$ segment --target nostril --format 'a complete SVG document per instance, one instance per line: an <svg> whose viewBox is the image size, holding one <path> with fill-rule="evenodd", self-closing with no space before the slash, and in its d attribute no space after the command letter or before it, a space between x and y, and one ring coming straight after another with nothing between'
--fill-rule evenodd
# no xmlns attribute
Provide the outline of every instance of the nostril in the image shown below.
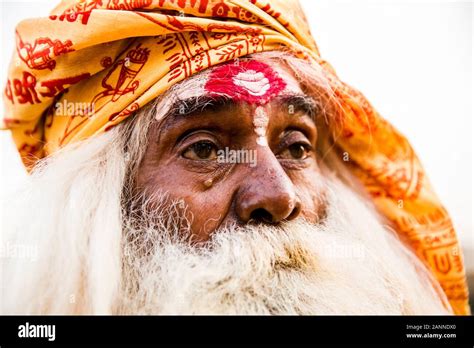
<svg viewBox="0 0 474 348"><path fill-rule="evenodd" d="M289 221L294 219L297 218L300 213L301 209L301 207L298 203L294 208L290 214L290 215L285 219Z"/></svg>
<svg viewBox="0 0 474 348"><path fill-rule="evenodd" d="M266 210L262 208L258 208L251 213L250 218L250 219L255 221L256 222L273 223L273 217L271 213L270 213Z"/></svg>

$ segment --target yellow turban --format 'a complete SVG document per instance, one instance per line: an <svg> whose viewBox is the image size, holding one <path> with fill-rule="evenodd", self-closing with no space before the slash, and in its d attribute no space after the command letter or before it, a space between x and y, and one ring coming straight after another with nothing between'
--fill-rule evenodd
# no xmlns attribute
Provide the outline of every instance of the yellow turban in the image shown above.
<svg viewBox="0 0 474 348"><path fill-rule="evenodd" d="M468 298L462 254L450 218L433 191L416 155L407 140L376 112L361 93L340 81L333 70L320 56L298 1L279 0L64 0L54 9L49 17L24 20L16 28L16 47L4 92L5 109L2 128L10 129L25 166L30 167L39 159L54 152L60 147L107 131L176 83L208 67L256 52L284 49L322 66L344 111L344 118L331 125L339 150L350 158L349 164L354 174L362 180L380 211L396 225L400 235L407 239L421 260L425 262L440 283L456 314L469 314ZM69 103L85 106L73 116L58 107Z"/></svg>

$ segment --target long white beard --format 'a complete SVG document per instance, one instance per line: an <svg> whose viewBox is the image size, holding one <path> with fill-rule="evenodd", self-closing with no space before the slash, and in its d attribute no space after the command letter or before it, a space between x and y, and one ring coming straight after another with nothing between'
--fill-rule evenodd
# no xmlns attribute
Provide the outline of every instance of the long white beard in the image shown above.
<svg viewBox="0 0 474 348"><path fill-rule="evenodd" d="M380 222L372 210L352 191L340 183L329 183L328 214L323 224L311 224L301 220L284 224L280 226L250 225L240 228L228 227L215 232L210 242L203 246L194 247L177 236L184 231L178 231L179 221L161 206L152 212L156 223L150 224L151 218L130 219L126 231L124 282L116 311L120 313L176 314L448 314L442 292L421 263Z"/></svg>
<svg viewBox="0 0 474 348"><path fill-rule="evenodd" d="M329 183L328 215L322 225L313 225L300 221L284 224L280 227L254 226L216 231L207 247L196 248L177 237L187 231L176 219L181 209L175 206L164 207L154 219L124 220L121 215L121 201L126 163L123 151L123 136L114 130L78 146L72 146L60 152L39 172L32 176L23 194L3 202L2 240L0 312L22 314L103 314L126 313L205 313L398 314L428 314L449 312L445 297L424 266L380 223L375 215L352 190L339 183Z"/></svg>

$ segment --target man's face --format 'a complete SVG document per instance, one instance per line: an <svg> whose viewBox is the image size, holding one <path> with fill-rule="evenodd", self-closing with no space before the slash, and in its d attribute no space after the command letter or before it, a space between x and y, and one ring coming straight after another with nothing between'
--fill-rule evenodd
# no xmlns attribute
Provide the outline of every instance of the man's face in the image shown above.
<svg viewBox="0 0 474 348"><path fill-rule="evenodd" d="M242 60L217 67L203 77L195 79L189 88L177 91L172 111L161 123L150 130L149 144L139 170L137 188L153 198L153 193L167 192L171 199L184 200L190 213L193 242L206 241L217 228L232 224L241 225L251 222L277 223L303 216L310 222L317 222L324 211L324 190L316 150L318 132L315 122L317 104L304 93L291 72L282 65L272 66L253 60Z"/></svg>

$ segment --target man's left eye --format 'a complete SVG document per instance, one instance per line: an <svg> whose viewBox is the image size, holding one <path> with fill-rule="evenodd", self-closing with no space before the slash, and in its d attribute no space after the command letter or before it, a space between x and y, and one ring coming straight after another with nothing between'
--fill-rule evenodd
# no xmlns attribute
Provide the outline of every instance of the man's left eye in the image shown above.
<svg viewBox="0 0 474 348"><path fill-rule="evenodd" d="M285 159L301 160L305 159L309 156L311 151L311 147L309 144L303 143L294 143L282 151L278 156L278 158Z"/></svg>
<svg viewBox="0 0 474 348"><path fill-rule="evenodd" d="M217 159L217 146L210 141L199 141L189 146L183 153L182 156L188 159L195 160L207 160L209 161Z"/></svg>

